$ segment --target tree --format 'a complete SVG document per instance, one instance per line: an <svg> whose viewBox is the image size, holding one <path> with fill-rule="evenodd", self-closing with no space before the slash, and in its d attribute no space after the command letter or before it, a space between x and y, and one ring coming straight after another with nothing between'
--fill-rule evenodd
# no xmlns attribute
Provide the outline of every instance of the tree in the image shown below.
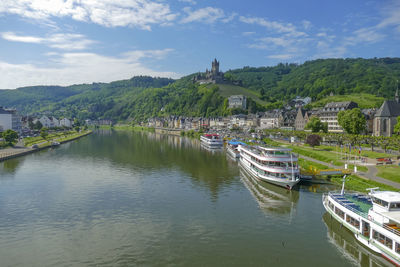
<svg viewBox="0 0 400 267"><path fill-rule="evenodd" d="M400 116L397 117L397 122L394 127L394 133L398 134L399 136L400 134Z"/></svg>
<svg viewBox="0 0 400 267"><path fill-rule="evenodd" d="M13 145L12 144L16 139L18 139L18 133L10 129L7 130L2 133L3 140L4 139L9 145Z"/></svg>
<svg viewBox="0 0 400 267"><path fill-rule="evenodd" d="M44 139L46 139L48 135L48 131L47 128L43 127L45 128L42 128L40 132L40 136Z"/></svg>
<svg viewBox="0 0 400 267"><path fill-rule="evenodd" d="M305 127L305 129L310 130L315 133L320 132L320 131L327 132L327 123L322 123L318 117L313 116L308 122Z"/></svg>
<svg viewBox="0 0 400 267"><path fill-rule="evenodd" d="M338 122L341 127L347 132L345 133L354 134L359 134L363 131L365 130L366 119L359 108L355 108L353 109L344 111L344 110L339 112L338 115Z"/></svg>
<svg viewBox="0 0 400 267"><path fill-rule="evenodd" d="M42 129L43 125L42 124L38 119L37 121L34 125L34 129L38 130Z"/></svg>
<svg viewBox="0 0 400 267"><path fill-rule="evenodd" d="M314 134L310 134L312 135L308 135L306 140L306 144L308 144L312 147L320 145L321 140L322 140L321 136Z"/></svg>

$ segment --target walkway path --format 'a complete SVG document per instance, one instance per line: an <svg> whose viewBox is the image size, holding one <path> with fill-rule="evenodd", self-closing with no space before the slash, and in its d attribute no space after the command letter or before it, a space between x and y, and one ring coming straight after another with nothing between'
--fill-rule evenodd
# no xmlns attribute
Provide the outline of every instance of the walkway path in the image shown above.
<svg viewBox="0 0 400 267"><path fill-rule="evenodd" d="M368 170L368 172L357 172L356 175L363 179L376 181L377 182L391 186L395 188L400 189L400 183L395 182L376 176L377 172L378 174L378 169L374 166L367 166ZM337 166L330 163L328 163L309 157L301 155L298 156L309 161L315 162L329 167L332 168L338 169L342 168L341 166Z"/></svg>

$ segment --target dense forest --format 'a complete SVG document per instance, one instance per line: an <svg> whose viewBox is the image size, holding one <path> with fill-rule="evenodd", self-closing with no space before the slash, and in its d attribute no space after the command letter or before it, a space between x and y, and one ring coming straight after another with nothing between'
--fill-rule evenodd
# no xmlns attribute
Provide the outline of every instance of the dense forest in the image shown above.
<svg viewBox="0 0 400 267"><path fill-rule="evenodd" d="M236 110L229 110L225 90L223 98L220 93L218 85L199 85L192 82L193 74L177 80L162 78L154 78L146 76L138 76L128 80L117 81L109 83L99 83L75 85L65 87L57 86L39 86L19 88L14 90L0 90L0 106L17 108L21 114L38 114L49 113L58 117L76 117L80 119L91 118L89 119L107 118L119 121L132 120L141 120L154 116L182 115L187 116L218 116L241 112ZM225 76L226 81L241 81L243 90L251 91L262 99L265 105L261 105L249 98L249 112L253 112L281 106L286 102L296 96L310 96L314 100L324 100L329 94L342 95L370 94L384 98L393 98L394 92L400 79L400 58L376 58L372 59L323 59L308 61L303 64L281 64L271 67L246 67L239 69L226 71ZM232 94L238 94L237 86Z"/></svg>

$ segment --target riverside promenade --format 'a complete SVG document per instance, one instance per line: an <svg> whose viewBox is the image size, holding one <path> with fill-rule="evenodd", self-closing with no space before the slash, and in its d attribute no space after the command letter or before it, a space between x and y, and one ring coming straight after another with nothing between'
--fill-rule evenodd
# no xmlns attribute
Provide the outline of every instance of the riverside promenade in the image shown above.
<svg viewBox="0 0 400 267"><path fill-rule="evenodd" d="M78 136L74 136L71 138L60 140L60 138L56 138L51 140L47 140L43 142L38 144L39 148L33 148L25 147L22 140L19 141L15 146L3 149L0 149L0 162L10 159L22 156L38 151L51 147L52 147L51 143L54 142L59 142L60 144L72 141L80 138L90 134L92 133L92 131L88 131ZM47 144L43 146L42 144Z"/></svg>
<svg viewBox="0 0 400 267"><path fill-rule="evenodd" d="M15 147L2 149L0 151L0 162L3 161L17 157L29 154L35 151L37 149L28 148L21 146L13 146Z"/></svg>

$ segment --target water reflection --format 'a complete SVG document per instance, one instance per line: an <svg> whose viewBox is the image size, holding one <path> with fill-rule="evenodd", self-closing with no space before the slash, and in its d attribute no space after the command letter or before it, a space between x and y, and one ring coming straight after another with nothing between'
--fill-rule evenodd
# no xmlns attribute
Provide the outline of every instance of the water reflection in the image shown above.
<svg viewBox="0 0 400 267"><path fill-rule="evenodd" d="M101 160L109 163L116 168L120 168L129 169L134 172L152 172L163 168L165 173L170 173L176 171L181 171L190 177L195 186L205 187L210 191L212 199L217 199L220 191L225 187L234 182L237 176L237 166L228 163L225 157L224 153L209 153L208 151L200 149L200 141L178 136L160 134L145 132L138 132L100 131L87 138L80 140L78 145L72 144L59 153L70 153L75 157L97 161Z"/></svg>
<svg viewBox="0 0 400 267"><path fill-rule="evenodd" d="M325 213L322 218L324 223L328 230L327 234L329 242L335 246L336 248L342 255L345 258L356 265L363 266L394 266L379 255L375 254L371 251L364 247L356 241L354 235L333 218L331 217L329 213Z"/></svg>
<svg viewBox="0 0 400 267"><path fill-rule="evenodd" d="M0 179L4 178L5 176L3 175L8 174L15 174L15 173L18 169L18 168L24 160L24 157L19 157L21 158L16 158L7 160L2 162L0 162Z"/></svg>
<svg viewBox="0 0 400 267"><path fill-rule="evenodd" d="M268 213L275 213L282 214L289 213L293 212L297 203L299 199L299 192L294 190L288 190L284 188L280 187L261 181L259 181L252 177L242 168L240 168L240 174L241 180L247 189L249 190L263 212Z"/></svg>

